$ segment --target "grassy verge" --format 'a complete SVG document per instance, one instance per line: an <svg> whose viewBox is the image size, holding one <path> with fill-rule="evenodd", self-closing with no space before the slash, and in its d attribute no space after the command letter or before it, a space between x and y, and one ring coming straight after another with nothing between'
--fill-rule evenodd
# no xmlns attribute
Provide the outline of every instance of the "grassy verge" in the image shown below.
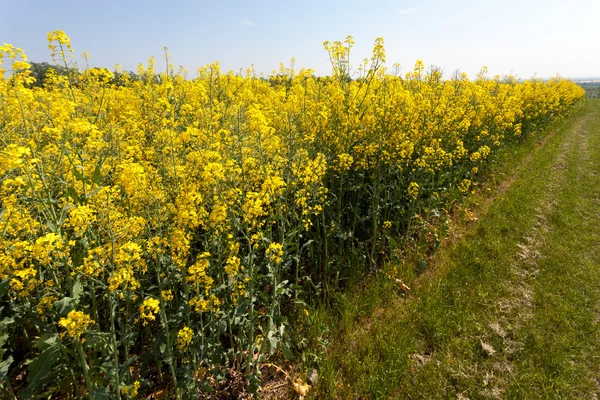
<svg viewBox="0 0 600 400"><path fill-rule="evenodd" d="M533 283L532 315L527 324L516 332L516 339L524 343L523 351L512 361L515 367L514 378L506 393L512 398L591 398L600 392L600 328L598 324L600 318L600 102L596 100L587 103L587 117L573 134L576 139L566 156L562 165L566 179L557 189L548 214L545 239L541 246L539 259L536 266L537 275Z"/></svg>
<svg viewBox="0 0 600 400"><path fill-rule="evenodd" d="M309 312L304 365L318 364L319 380L311 395L315 398L401 398L578 397L596 390L595 374L600 370L600 360L594 355L598 353L598 295L599 235L598 198L600 155L599 127L600 101L589 101L582 112L557 127L541 147L533 141L517 149L497 171L498 177L506 174L504 189L496 194L475 196L467 205L479 217L476 222L458 228L462 235L446 242L430 261L428 271L419 276L407 272L405 283L414 288L405 297L401 287L385 273L379 274L366 283L334 296L331 305Z"/></svg>

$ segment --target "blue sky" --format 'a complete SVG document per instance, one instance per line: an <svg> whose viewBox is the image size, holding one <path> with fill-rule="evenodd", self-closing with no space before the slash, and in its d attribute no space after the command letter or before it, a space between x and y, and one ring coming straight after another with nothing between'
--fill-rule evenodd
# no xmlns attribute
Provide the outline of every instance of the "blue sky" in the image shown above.
<svg viewBox="0 0 600 400"><path fill-rule="evenodd" d="M552 76L581 77L600 76L600 0L453 0L381 0L372 2L364 0L244 1L201 1L107 0L103 1L71 0L0 0L0 41L23 48L31 61L50 61L46 38L47 31L62 29L70 36L77 55L84 51L91 53L91 65L111 68L118 62L125 69L135 70L139 62L144 63L153 54L161 65L162 46L168 46L176 65L184 65L193 76L197 68L213 61L220 61L224 69L244 70L252 64L258 72L269 73L295 56L297 67L313 68L320 74L328 74L331 68L321 43L326 40L343 40L349 33L355 40L353 63L357 66L362 58L369 56L374 38L384 36L389 66L396 62L400 63L402 73L411 70L417 58L441 67L448 77L457 68L473 77L483 65L489 67L489 75L513 73L523 78Z"/></svg>

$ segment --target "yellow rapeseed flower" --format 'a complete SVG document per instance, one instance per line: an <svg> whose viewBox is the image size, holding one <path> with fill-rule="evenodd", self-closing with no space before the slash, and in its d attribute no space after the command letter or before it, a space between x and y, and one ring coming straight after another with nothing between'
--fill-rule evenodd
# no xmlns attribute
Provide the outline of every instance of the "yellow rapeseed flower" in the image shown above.
<svg viewBox="0 0 600 400"><path fill-rule="evenodd" d="M121 389L121 393L125 396L129 398L137 398L139 389L140 387L140 382L136 380L132 385L127 385L122 387Z"/></svg>
<svg viewBox="0 0 600 400"><path fill-rule="evenodd" d="M472 183L472 181L468 179L463 179L459 185L458 184L458 189L463 193L467 193Z"/></svg>
<svg viewBox="0 0 600 400"><path fill-rule="evenodd" d="M161 296L164 301L169 301L173 300L174 296L172 290L164 290L161 292Z"/></svg>
<svg viewBox="0 0 600 400"><path fill-rule="evenodd" d="M191 342L193 337L193 333L192 329L186 326L185 326L180 330L179 331L177 337L177 345L179 349L180 350L184 350L188 347Z"/></svg>
<svg viewBox="0 0 600 400"><path fill-rule="evenodd" d="M278 264L282 262L282 258L284 254L283 246L280 243L272 242L269 246L265 253L268 258Z"/></svg>
<svg viewBox="0 0 600 400"><path fill-rule="evenodd" d="M416 199L419 193L419 185L415 182L410 182L408 189L408 194L414 199L412 200Z"/></svg>
<svg viewBox="0 0 600 400"><path fill-rule="evenodd" d="M61 318L58 323L58 325L65 329L68 336L73 337L78 337L82 335L86 330L88 326L95 323L95 321L91 319L89 315L81 311L76 311L74 310L69 312L66 318Z"/></svg>
<svg viewBox="0 0 600 400"><path fill-rule="evenodd" d="M139 309L141 318L143 319L143 324L146 325L150 321L154 321L160 309L160 303L158 299L148 298L142 304Z"/></svg>

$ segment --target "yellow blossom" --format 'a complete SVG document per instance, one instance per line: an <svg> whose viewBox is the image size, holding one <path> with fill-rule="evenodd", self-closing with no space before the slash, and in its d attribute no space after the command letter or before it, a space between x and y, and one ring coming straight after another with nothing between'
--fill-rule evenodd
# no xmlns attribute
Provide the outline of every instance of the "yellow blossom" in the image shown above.
<svg viewBox="0 0 600 400"><path fill-rule="evenodd" d="M236 276L240 269L240 261L239 257L235 256L232 256L227 259L225 267L225 272L229 278L232 278Z"/></svg>
<svg viewBox="0 0 600 400"><path fill-rule="evenodd" d="M61 318L58 323L58 325L65 329L67 334L71 337L79 337L86 331L88 326L95 323L88 314L86 314L81 311L76 311L74 310L69 312L66 318Z"/></svg>
<svg viewBox="0 0 600 400"><path fill-rule="evenodd" d="M164 301L170 301L174 298L172 290L164 290L161 292L161 296Z"/></svg>
<svg viewBox="0 0 600 400"><path fill-rule="evenodd" d="M343 153L338 155L338 163L340 170L344 171L348 171L351 167L354 161L354 158L350 155L346 153Z"/></svg>
<svg viewBox="0 0 600 400"><path fill-rule="evenodd" d="M58 299L54 296L50 295L51 296L46 296L41 299L38 303L36 307L36 310L41 319L44 320L47 312Z"/></svg>
<svg viewBox="0 0 600 400"><path fill-rule="evenodd" d="M192 329L186 326L183 327L183 328L179 330L177 337L177 345L179 349L180 350L184 350L188 347L191 342L193 337L193 333Z"/></svg>
<svg viewBox="0 0 600 400"><path fill-rule="evenodd" d="M127 385L122 387L121 389L121 393L125 396L132 399L137 398L139 389L140 387L140 382L136 380L137 381L134 381L132 385Z"/></svg>
<svg viewBox="0 0 600 400"><path fill-rule="evenodd" d="M458 184L458 188L461 192L465 193L468 192L469 189L472 183L472 181L468 179L463 179L459 185Z"/></svg>
<svg viewBox="0 0 600 400"><path fill-rule="evenodd" d="M282 258L284 253L283 247L280 243L272 242L269 246L265 253L268 258L278 264L282 262Z"/></svg>
<svg viewBox="0 0 600 400"><path fill-rule="evenodd" d="M141 318L143 319L143 324L146 325L150 321L154 321L160 309L160 303L158 299L148 298L142 304L139 309Z"/></svg>
<svg viewBox="0 0 600 400"><path fill-rule="evenodd" d="M409 195L414 199L416 199L419 193L419 186L416 182L412 182L409 184L408 191Z"/></svg>

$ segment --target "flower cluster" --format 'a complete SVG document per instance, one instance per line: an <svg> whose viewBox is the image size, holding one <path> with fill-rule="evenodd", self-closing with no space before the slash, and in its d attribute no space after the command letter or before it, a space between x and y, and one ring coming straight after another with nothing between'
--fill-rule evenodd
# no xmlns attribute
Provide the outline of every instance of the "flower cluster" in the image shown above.
<svg viewBox="0 0 600 400"><path fill-rule="evenodd" d="M87 329L89 325L94 324L94 321L90 317L90 316L81 311L76 311L74 310L69 312L66 318L61 318L58 323L58 325L65 329L68 336L77 338L83 334Z"/></svg>
<svg viewBox="0 0 600 400"><path fill-rule="evenodd" d="M191 342L193 338L193 332L190 327L185 326L178 332L177 337L177 345L180 350L183 350L187 348Z"/></svg>
<svg viewBox="0 0 600 400"><path fill-rule="evenodd" d="M159 300L152 298L144 300L142 304L139 309L141 318L143 319L143 323L146 324L150 321L154 321L160 309Z"/></svg>
<svg viewBox="0 0 600 400"><path fill-rule="evenodd" d="M270 260L276 263L281 263L284 252L283 247L280 243L276 243L274 242L270 244L265 253Z"/></svg>

